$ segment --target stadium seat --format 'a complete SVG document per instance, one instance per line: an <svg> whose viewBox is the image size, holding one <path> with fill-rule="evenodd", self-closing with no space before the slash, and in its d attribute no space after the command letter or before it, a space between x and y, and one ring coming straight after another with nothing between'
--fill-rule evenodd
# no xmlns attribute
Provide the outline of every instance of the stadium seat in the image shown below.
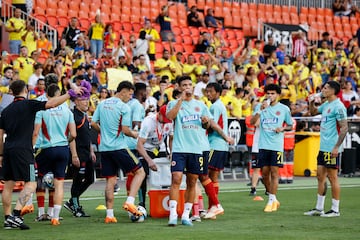
<svg viewBox="0 0 360 240"><path fill-rule="evenodd" d="M196 0L189 0L187 1L187 5L190 9L190 7L195 6L197 5Z"/></svg>
<svg viewBox="0 0 360 240"><path fill-rule="evenodd" d="M325 8L324 11L324 15L327 16L333 16L333 12L332 9L328 8Z"/></svg>
<svg viewBox="0 0 360 240"><path fill-rule="evenodd" d="M172 28L172 32L173 32L175 36L180 35L182 34L182 30L179 26L175 26L173 27Z"/></svg>
<svg viewBox="0 0 360 240"><path fill-rule="evenodd" d="M130 20L130 15L126 14L121 14L120 17L120 21L125 22L129 22Z"/></svg>
<svg viewBox="0 0 360 240"><path fill-rule="evenodd" d="M141 23L133 23L133 31L136 33L140 32L140 29L144 28L143 27Z"/></svg>
<svg viewBox="0 0 360 240"><path fill-rule="evenodd" d="M86 11L80 10L78 13L78 17L81 18L89 18L88 12L90 11Z"/></svg>
<svg viewBox="0 0 360 240"><path fill-rule="evenodd" d="M205 0L205 6L208 8L212 8L213 10L215 6L214 1L215 0ZM221 6L223 5L219 6L217 7L223 7ZM199 0L197 1L199 4Z"/></svg>
<svg viewBox="0 0 360 240"><path fill-rule="evenodd" d="M100 4L94 3L96 2L92 2L90 5L90 9L89 7L90 11L91 12L95 12L95 14L97 10L100 9Z"/></svg>
<svg viewBox="0 0 360 240"><path fill-rule="evenodd" d="M78 15L78 11L73 10L69 9L67 12L67 15L69 18L76 17L77 19ZM61 16L63 15L58 15Z"/></svg>
<svg viewBox="0 0 360 240"><path fill-rule="evenodd" d="M66 27L68 26L69 22L68 18L64 16L59 16L57 17L58 23L58 25Z"/></svg>
<svg viewBox="0 0 360 240"><path fill-rule="evenodd" d="M204 10L205 6L206 6L205 1L206 0L197 0L197 4L196 5L198 9Z"/></svg>
<svg viewBox="0 0 360 240"><path fill-rule="evenodd" d="M249 3L248 6L249 12L251 10L256 11L257 9L257 4L253 3Z"/></svg>
<svg viewBox="0 0 360 240"><path fill-rule="evenodd" d="M39 7L45 10L46 9L48 8L47 1L41 0L37 0L34 5L34 7ZM56 5L57 7L57 2L53 3L50 3L54 6Z"/></svg>
<svg viewBox="0 0 360 240"><path fill-rule="evenodd" d="M194 49L194 46L191 44L183 44L184 51L188 54L189 54L193 53Z"/></svg>
<svg viewBox="0 0 360 240"><path fill-rule="evenodd" d="M141 18L139 14L131 14L130 17L130 22L135 23L139 23L141 20Z"/></svg>
<svg viewBox="0 0 360 240"><path fill-rule="evenodd" d="M158 8L150 8L150 19L154 21L155 21L155 20L159 14L160 12Z"/></svg>
<svg viewBox="0 0 360 240"><path fill-rule="evenodd" d="M114 21L112 22L113 26L113 30L116 32L118 32L122 30L122 25L119 19L116 21Z"/></svg>
<svg viewBox="0 0 360 240"><path fill-rule="evenodd" d="M198 37L200 34L200 30L196 27L188 27L187 29L189 30L189 34L187 34L193 37L196 36L194 37ZM183 27L181 30L184 29Z"/></svg>
<svg viewBox="0 0 360 240"><path fill-rule="evenodd" d="M47 17L43 14L35 14L34 16L37 20L42 22L45 23L46 23L46 21Z"/></svg>
<svg viewBox="0 0 360 240"><path fill-rule="evenodd" d="M183 38L183 43L187 45L193 44L193 40L191 36L185 35L183 35L182 40Z"/></svg>
<svg viewBox="0 0 360 240"><path fill-rule="evenodd" d="M227 27L232 27L233 25L233 17L230 15L226 15L224 18L224 26Z"/></svg>
<svg viewBox="0 0 360 240"><path fill-rule="evenodd" d="M232 18L233 22L233 27L236 28L242 28L242 26L241 17L239 16L234 16L233 14L233 20Z"/></svg>
<svg viewBox="0 0 360 240"><path fill-rule="evenodd" d="M47 16L47 22L50 26L54 27L58 25L58 18L56 16L48 15Z"/></svg>
<svg viewBox="0 0 360 240"><path fill-rule="evenodd" d="M122 28L124 31L131 32L132 30L132 26L131 22L122 22Z"/></svg>
<svg viewBox="0 0 360 240"><path fill-rule="evenodd" d="M235 31L232 29L225 29L225 34L223 34L224 38L228 40L232 40L236 39Z"/></svg>
<svg viewBox="0 0 360 240"><path fill-rule="evenodd" d="M44 6L45 8L46 9L50 8L54 9L57 9L58 7L58 1L47 0L45 4L45 0L43 4L40 4L41 6L46 5Z"/></svg>
<svg viewBox="0 0 360 240"><path fill-rule="evenodd" d="M174 51L177 52L183 52L184 51L182 43L176 43L174 44L173 45Z"/></svg>
<svg viewBox="0 0 360 240"><path fill-rule="evenodd" d="M89 19L87 18L80 18L78 19L81 27L88 29L90 27L91 23Z"/></svg>
<svg viewBox="0 0 360 240"><path fill-rule="evenodd" d="M224 16L223 11L223 7L218 7L217 5L214 9L214 16L216 17L225 17L226 15ZM228 10L228 13L230 13L230 10ZM232 16L230 15L229 15L230 17Z"/></svg>
<svg viewBox="0 0 360 240"><path fill-rule="evenodd" d="M150 0L142 0L141 3L141 8L148 8L152 7L150 3Z"/></svg>
<svg viewBox="0 0 360 240"><path fill-rule="evenodd" d="M149 18L150 16L150 8L146 7L142 6L144 7L141 7L140 12L141 16L143 16Z"/></svg>
<svg viewBox="0 0 360 240"><path fill-rule="evenodd" d="M45 10L47 10L41 7L35 7L34 9L34 13L37 14L46 15ZM3 16L6 16L4 15L6 14L2 13ZM4 8L3 9L4 11Z"/></svg>
<svg viewBox="0 0 360 240"><path fill-rule="evenodd" d="M309 9L306 7L301 7L300 10L300 14L305 14L306 16L309 12Z"/></svg>
<svg viewBox="0 0 360 240"><path fill-rule="evenodd" d="M299 23L299 18L298 14L292 13L291 12L290 17L291 24L296 25L300 24Z"/></svg>
<svg viewBox="0 0 360 240"><path fill-rule="evenodd" d="M62 36L62 34L65 28L61 26L56 26L56 28L58 35L59 40Z"/></svg>
<svg viewBox="0 0 360 240"><path fill-rule="evenodd" d="M315 15L313 16L317 15L317 11L316 8L312 7L311 6L308 10L308 14Z"/></svg>

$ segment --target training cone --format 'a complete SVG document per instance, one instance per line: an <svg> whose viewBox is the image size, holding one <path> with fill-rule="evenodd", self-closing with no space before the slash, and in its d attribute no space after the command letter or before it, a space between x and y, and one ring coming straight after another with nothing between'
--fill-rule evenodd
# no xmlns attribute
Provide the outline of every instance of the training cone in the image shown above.
<svg viewBox="0 0 360 240"><path fill-rule="evenodd" d="M106 210L106 209L105 205L98 205L96 208L96 210Z"/></svg>
<svg viewBox="0 0 360 240"><path fill-rule="evenodd" d="M252 199L255 201L263 201L264 199L260 196L256 196Z"/></svg>

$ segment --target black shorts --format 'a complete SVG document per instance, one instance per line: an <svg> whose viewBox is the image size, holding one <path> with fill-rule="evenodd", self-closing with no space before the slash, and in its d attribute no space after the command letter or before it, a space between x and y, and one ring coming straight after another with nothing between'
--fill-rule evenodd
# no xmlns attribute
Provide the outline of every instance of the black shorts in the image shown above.
<svg viewBox="0 0 360 240"><path fill-rule="evenodd" d="M270 166L284 167L283 166L283 152L275 151L271 150L259 149L259 155L258 153L259 161L259 167Z"/></svg>
<svg viewBox="0 0 360 240"><path fill-rule="evenodd" d="M331 156L331 152L325 152L319 151L319 153L317 157L317 165L323 166L327 168L331 168L338 169L339 167L339 157L334 158L332 157Z"/></svg>
<svg viewBox="0 0 360 240"><path fill-rule="evenodd" d="M36 180L35 175L34 157L31 149L23 149L16 148L12 149L4 149L3 162L3 176L5 181L10 181L8 180L17 181L33 182Z"/></svg>
<svg viewBox="0 0 360 240"><path fill-rule="evenodd" d="M260 168L259 164L259 160L258 153L252 153L251 156L251 166L253 169L256 168Z"/></svg>
<svg viewBox="0 0 360 240"><path fill-rule="evenodd" d="M172 153L171 170L171 172L183 172L187 173L196 174L198 175L203 173L204 163L203 155L201 154L187 153Z"/></svg>
<svg viewBox="0 0 360 240"><path fill-rule="evenodd" d="M208 175L208 169L209 161L210 151L204 151L203 154L203 172L199 175Z"/></svg>
<svg viewBox="0 0 360 240"><path fill-rule="evenodd" d="M111 177L116 176L120 168L122 169L125 174L129 173L130 172L134 172L140 168L142 167L141 163L131 151L132 150L126 149L122 149L120 150L101 152L101 156L102 174L103 177Z"/></svg>
<svg viewBox="0 0 360 240"><path fill-rule="evenodd" d="M37 166L38 174L40 177L45 175L46 173L51 172L53 173L55 178L62 179L64 179L66 174L66 168L68 164L70 155L69 148L68 146L59 146L57 147L52 147L40 150L36 157L36 162Z"/></svg>
<svg viewBox="0 0 360 240"><path fill-rule="evenodd" d="M229 152L227 151L223 151L211 150L210 152L209 159L209 163L208 168L213 170L217 170L217 171L225 169L224 168L224 164L228 157Z"/></svg>

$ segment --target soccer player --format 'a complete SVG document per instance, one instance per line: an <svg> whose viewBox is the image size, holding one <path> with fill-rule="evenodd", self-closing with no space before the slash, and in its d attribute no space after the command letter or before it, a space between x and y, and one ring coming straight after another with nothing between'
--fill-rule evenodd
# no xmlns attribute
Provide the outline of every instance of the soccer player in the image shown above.
<svg viewBox="0 0 360 240"><path fill-rule="evenodd" d="M210 112L214 118L213 121L218 125L219 125L222 131L218 132L214 127L213 129L213 124L207 129L208 133L208 137L211 151L210 152L208 161L209 175L214 187L216 196L218 196L219 188L218 178L220 171L224 169L224 161L228 158L229 142L233 144L234 140L227 136L228 122L227 114L226 109L221 100L220 101L220 96L222 89L219 83L209 83L206 87L206 94L208 98L212 104L210 108ZM212 204L206 215L204 217L205 219L209 219L213 218L217 215L224 213L224 210L218 201L217 203L210 203Z"/></svg>
<svg viewBox="0 0 360 240"><path fill-rule="evenodd" d="M20 216L21 210L31 196L31 194L35 192L36 186L34 162L32 143L32 138L34 127L35 116L37 111L43 110L55 107L64 102L71 97L81 93L82 89L71 90L66 94L53 98L46 102L42 102L34 100L27 100L28 91L25 82L20 80L16 80L10 85L10 89L15 97L13 102L6 108L2 112L0 120L0 164L3 168L5 184L2 194L2 200L5 218L4 225L5 229L17 228L24 229L29 229ZM11 208L12 192L16 181L25 181L24 189L20 193L12 214L11 213ZM6 134L5 144L3 140L5 134Z"/></svg>
<svg viewBox="0 0 360 240"><path fill-rule="evenodd" d="M76 139L70 143L73 171L73 182L71 188L71 197L64 205L65 209L69 210L75 217L90 217L84 211L79 201L80 197L94 181L94 164L96 161L96 156L93 150L91 140L90 131L90 125L87 114L89 106L89 100L91 92L91 84L84 80L81 85L86 85L83 95L74 99L75 107L73 111L76 128Z"/></svg>
<svg viewBox="0 0 360 240"><path fill-rule="evenodd" d="M210 123L201 120L207 118L212 118L208 109L204 103L198 100L193 99L193 87L191 78L188 76L183 76L178 79L179 88L182 92L179 98L168 103L166 116L170 120L174 120L174 137L172 147L172 160L171 165L172 181L170 189L170 202L169 200L170 213L168 226L177 226L177 203L179 196L179 190L184 170L186 169L186 186L184 210L182 214L181 221L182 225L189 226L193 225L189 217L195 196L195 188L198 176L203 170L203 163L202 148L199 147L199 143L201 143L201 139L200 135L205 133L202 127Z"/></svg>
<svg viewBox="0 0 360 240"><path fill-rule="evenodd" d="M134 87L132 83L128 81L123 81L118 85L116 94L113 97L106 99L99 104L92 118L92 127L99 132L101 131L101 136L99 149L101 153L102 174L106 179L105 197L106 201L106 214L105 223L116 223L117 220L114 216L113 206L114 202L114 186L116 182L116 177L120 167L126 173L132 172L134 177L131 183L130 190L127 199L123 205L123 209L137 216L143 215L134 204L136 194L140 187L145 175L144 169L139 161L128 148L125 140L124 135L130 136L134 138L138 138L138 132L130 130L131 124L130 108L126 103L130 100L134 91Z"/></svg>
<svg viewBox="0 0 360 240"><path fill-rule="evenodd" d="M147 177L149 174L149 169L157 172L157 167L153 159L158 158L167 157L166 148L164 141L167 137L172 137L173 133L173 126L171 121L166 118L166 105L161 107L159 112L155 114L149 114L142 122L139 134L137 145L137 149L138 153L143 157L140 159L143 166L146 174L145 178L142 183L139 193L144 199L140 199L140 205L145 207L145 197L147 193L147 184L146 186Z"/></svg>
<svg viewBox="0 0 360 240"><path fill-rule="evenodd" d="M320 150L317 159L317 168L318 190L316 207L313 209L304 213L304 215L312 216L331 217L336 217L340 216L339 206L340 198L340 187L337 176L339 167L339 159L338 157L341 145L348 131L347 116L346 108L337 96L340 91L340 83L333 81L328 81L324 86L322 90L322 96L327 100L317 108L314 100L310 95L310 111L311 115L322 114L320 129ZM332 193L332 208L324 214L324 207L326 192L326 177L330 181Z"/></svg>
<svg viewBox="0 0 360 240"><path fill-rule="evenodd" d="M260 122L259 155L258 153L259 161L259 165L262 169L262 173L265 186L269 194L268 201L263 212L272 212L277 211L281 203L276 199L276 195L278 186L278 177L279 167L282 167L283 161L284 131L291 131L293 123L289 108L285 105L284 105L277 101L281 93L281 90L279 86L275 84L270 84L265 86L264 92L265 91L267 100L262 103L259 111L255 112L250 122L253 126L260 118ZM287 126L283 126L285 122Z"/></svg>
<svg viewBox="0 0 360 240"><path fill-rule="evenodd" d="M65 105L61 105L57 107L49 109L45 111L40 111L36 114L34 132L35 136L41 129L43 136L40 143L40 152L37 158L38 175L42 176L51 171L54 175L54 203L53 214L51 220L51 225L59 225L60 223L59 219L63 198L63 186L66 173L66 169L69 159L69 143L75 139L76 135L76 128L73 115L69 108ZM49 99L60 95L60 90L57 84L51 84L47 89L47 95Z"/></svg>

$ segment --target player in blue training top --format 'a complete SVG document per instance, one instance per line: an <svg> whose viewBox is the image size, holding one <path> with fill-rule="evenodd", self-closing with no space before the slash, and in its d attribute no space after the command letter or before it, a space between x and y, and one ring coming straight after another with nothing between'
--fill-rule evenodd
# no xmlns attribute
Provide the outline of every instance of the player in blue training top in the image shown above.
<svg viewBox="0 0 360 240"><path fill-rule="evenodd" d="M211 102L210 112L213 116L213 120L210 120L217 124L213 124L207 129L208 133L208 137L210 145L209 163L208 164L209 172L208 174L213 184L215 191L215 195L218 196L219 191L219 187L218 178L220 171L224 169L224 162L228 159L229 143L233 144L233 139L227 136L228 122L227 114L226 109L219 97L221 93L222 89L219 83L209 83L206 87L206 93L207 97ZM206 219L213 219L216 215L223 214L224 210L221 205L217 202L212 202L210 208L207 213L204 217ZM214 126L220 127L216 128ZM220 128L220 132L218 129Z"/></svg>
<svg viewBox="0 0 360 240"><path fill-rule="evenodd" d="M253 126L258 120L260 117L260 135L258 147L259 147L259 152L258 156L259 160L259 167L261 167L265 186L269 193L269 197L267 205L265 207L264 212L270 212L277 211L281 203L276 199L276 195L278 187L278 177L279 167L283 167L283 161L284 131L291 131L293 122L291 116L290 109L285 105L278 102L279 96L281 92L281 88L275 84L270 84L265 86L264 90L267 100L262 103L259 111L255 112L250 122Z"/></svg>
<svg viewBox="0 0 360 240"><path fill-rule="evenodd" d="M172 180L170 191L170 199L169 203L170 209L170 213L168 226L177 226L177 203L179 196L179 190L184 170L186 169L187 185L185 196L185 202L184 211L181 218L183 225L192 226L192 223L189 216L195 196L195 188L198 177L203 170L203 159L202 152L203 148L199 147L201 140L201 136L205 132L201 128L209 123L202 120L212 118L212 117L207 107L203 102L193 99L193 90L192 81L189 76L183 76L178 79L179 88L182 92L181 97L168 103L167 110L167 118L174 121L174 135L172 149L172 160L171 164Z"/></svg>
<svg viewBox="0 0 360 240"><path fill-rule="evenodd" d="M338 157L342 143L348 131L347 116L346 108L337 96L340 91L340 83L333 81L328 81L324 86L322 90L322 96L327 100L317 108L315 105L314 97L310 96L310 111L311 115L321 114L320 137L320 150L317 159L317 168L318 190L316 207L315 208L304 213L304 215L327 217L336 217L340 216L339 208L340 194L340 186L338 180L339 159ZM331 184L332 196L332 208L324 214L324 207L326 192L326 178L327 176Z"/></svg>
<svg viewBox="0 0 360 240"><path fill-rule="evenodd" d="M134 204L135 197L145 176L144 170L140 162L128 148L125 139L125 135L135 138L138 138L138 132L130 130L131 122L131 112L129 107L126 103L130 100L134 91L134 87L132 83L128 81L123 81L118 85L116 94L112 97L105 100L98 105L92 119L92 127L100 132L100 142L99 149L101 153L102 174L106 179L106 187L105 191L106 205L107 210L106 213L105 223L115 223L118 221L114 216L113 208L114 200L114 186L116 182L117 174L120 168L126 173L132 172L134 176L127 199L123 205L123 209L137 216L143 215Z"/></svg>
<svg viewBox="0 0 360 240"><path fill-rule="evenodd" d="M39 146L40 152L37 157L38 175L43 176L49 172L54 173L54 202L53 215L51 219L51 225L60 225L59 216L61 209L63 198L63 185L66 173L66 169L69 159L69 142L72 142L76 136L76 128L73 115L67 105L61 104L63 105L43 111L40 111L36 114L34 132L34 136L37 136L41 128L42 136ZM49 99L60 96L60 90L57 84L51 84L47 89L47 95ZM32 140L35 142L36 138Z"/></svg>

